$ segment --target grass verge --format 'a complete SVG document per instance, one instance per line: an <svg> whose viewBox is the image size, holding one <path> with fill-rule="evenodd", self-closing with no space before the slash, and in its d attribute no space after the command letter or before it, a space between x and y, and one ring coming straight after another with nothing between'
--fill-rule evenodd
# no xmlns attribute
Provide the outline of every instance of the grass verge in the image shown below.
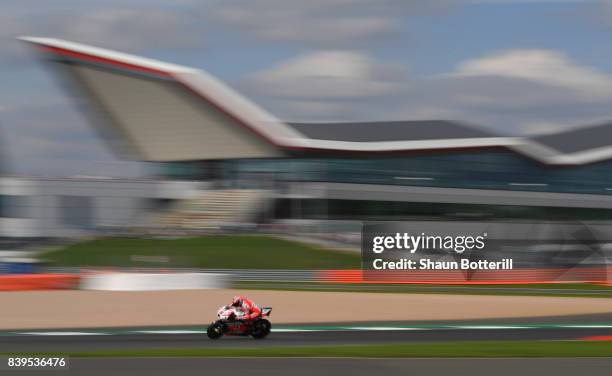
<svg viewBox="0 0 612 376"><path fill-rule="evenodd" d="M35 353L27 354L41 356L59 355L75 357L360 357L393 358L429 357L433 358L464 357L476 357L481 358L496 357L612 357L612 341L480 341L478 342L457 342L363 345L330 346L285 347L235 348L201 348L179 349L143 349L57 352L49 353Z"/></svg>
<svg viewBox="0 0 612 376"><path fill-rule="evenodd" d="M82 242L45 254L41 257L53 266L126 267L178 267L252 269L360 269L360 255L324 249L273 237L244 235L245 236L213 236L190 238L166 239L132 239L118 238L100 239Z"/></svg>

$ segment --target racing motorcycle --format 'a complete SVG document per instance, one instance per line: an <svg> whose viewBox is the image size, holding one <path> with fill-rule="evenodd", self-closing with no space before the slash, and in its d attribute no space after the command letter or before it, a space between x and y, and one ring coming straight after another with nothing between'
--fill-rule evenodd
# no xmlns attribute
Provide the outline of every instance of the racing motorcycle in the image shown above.
<svg viewBox="0 0 612 376"><path fill-rule="evenodd" d="M229 306L222 306L217 313L217 320L210 324L207 329L207 336L211 339L219 339L224 335L251 336L256 339L263 339L271 332L271 322L265 318L270 316L272 309L271 307L265 307L261 308L261 316L253 320L242 320L246 313L240 308Z"/></svg>

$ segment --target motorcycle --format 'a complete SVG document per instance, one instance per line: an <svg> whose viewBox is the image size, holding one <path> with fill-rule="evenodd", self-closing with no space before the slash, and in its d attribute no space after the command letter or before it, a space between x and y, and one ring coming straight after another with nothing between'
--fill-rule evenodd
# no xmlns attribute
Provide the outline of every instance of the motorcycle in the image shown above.
<svg viewBox="0 0 612 376"><path fill-rule="evenodd" d="M224 335L247 336L251 336L255 339L263 339L271 332L271 322L265 318L270 316L272 309L271 307L265 307L261 308L261 316L256 319L247 321L241 319L246 315L240 308L229 306L222 306L217 313L217 320L210 324L207 329L207 336L211 339L219 339Z"/></svg>

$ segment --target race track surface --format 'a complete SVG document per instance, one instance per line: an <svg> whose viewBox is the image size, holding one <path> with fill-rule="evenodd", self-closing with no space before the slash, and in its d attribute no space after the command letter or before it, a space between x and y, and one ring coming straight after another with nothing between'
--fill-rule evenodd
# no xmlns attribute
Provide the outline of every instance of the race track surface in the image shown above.
<svg viewBox="0 0 612 376"><path fill-rule="evenodd" d="M183 376L214 374L261 376L300 376L323 375L353 376L392 375L431 375L435 376L464 375L476 376L485 375L507 376L526 375L547 375L562 376L587 375L592 376L609 375L612 370L612 359L598 358L565 358L557 359L543 358L483 359L450 359L446 358L428 359L371 359L313 358L309 359L299 358L204 358L90 358L88 359L71 359L69 371L52 372L52 374L102 376L113 375L154 376L170 375ZM18 376L34 375L39 376L48 372L42 371L17 371Z"/></svg>
<svg viewBox="0 0 612 376"><path fill-rule="evenodd" d="M95 332L82 329L71 331L8 332L0 333L0 352L17 354L25 352L90 351L110 349L193 348L233 348L360 344L372 344L467 340L571 340L591 336L612 335L612 318L608 314L566 317L532 318L505 320L501 325L499 321L462 321L447 323L434 322L370 323L369 327L361 323L348 323L311 327L296 327L278 326L267 339L259 341L243 337L228 337L213 341L206 338L203 328L137 328ZM70 369L51 373L67 375L166 375L241 374L275 376L285 375L300 376L322 374L362 376L384 373L402 375L485 375L489 376L544 375L566 376L586 374L595 375L612 375L612 358L563 358L449 359L445 358L425 359L308 358L187 358L70 358ZM41 375L49 372L37 371L18 371L19 375Z"/></svg>
<svg viewBox="0 0 612 376"><path fill-rule="evenodd" d="M301 346L318 345L369 344L445 341L514 340L571 340L591 336L612 335L612 327L593 327L587 326L539 328L535 327L498 328L494 326L484 326L477 328L464 328L402 329L380 328L373 330L332 330L285 332L272 333L266 340L254 340L249 337L227 337L217 340L209 340L203 332L184 334L132 334L98 335L0 335L0 351L5 353L69 351L86 351L110 349L188 348L232 348Z"/></svg>

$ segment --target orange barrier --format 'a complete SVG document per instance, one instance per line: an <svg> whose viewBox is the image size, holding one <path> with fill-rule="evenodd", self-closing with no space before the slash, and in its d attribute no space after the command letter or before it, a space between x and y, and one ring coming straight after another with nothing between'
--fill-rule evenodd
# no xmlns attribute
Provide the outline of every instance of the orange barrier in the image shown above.
<svg viewBox="0 0 612 376"><path fill-rule="evenodd" d="M333 283L422 284L511 284L564 283L588 283L605 284L609 282L608 275L612 278L612 268L600 267L577 267L572 269L556 268L530 268L507 270L482 270L476 271L454 270L387 270L383 271L371 270L324 270L318 271L315 279L320 282Z"/></svg>
<svg viewBox="0 0 612 376"><path fill-rule="evenodd" d="M592 336L582 337L577 340L586 341L612 341L612 335L594 335L596 336Z"/></svg>
<svg viewBox="0 0 612 376"><path fill-rule="evenodd" d="M73 289L78 287L79 279L79 275L71 274L17 274L15 275L0 275L0 291L15 291L38 290L61 289Z"/></svg>

